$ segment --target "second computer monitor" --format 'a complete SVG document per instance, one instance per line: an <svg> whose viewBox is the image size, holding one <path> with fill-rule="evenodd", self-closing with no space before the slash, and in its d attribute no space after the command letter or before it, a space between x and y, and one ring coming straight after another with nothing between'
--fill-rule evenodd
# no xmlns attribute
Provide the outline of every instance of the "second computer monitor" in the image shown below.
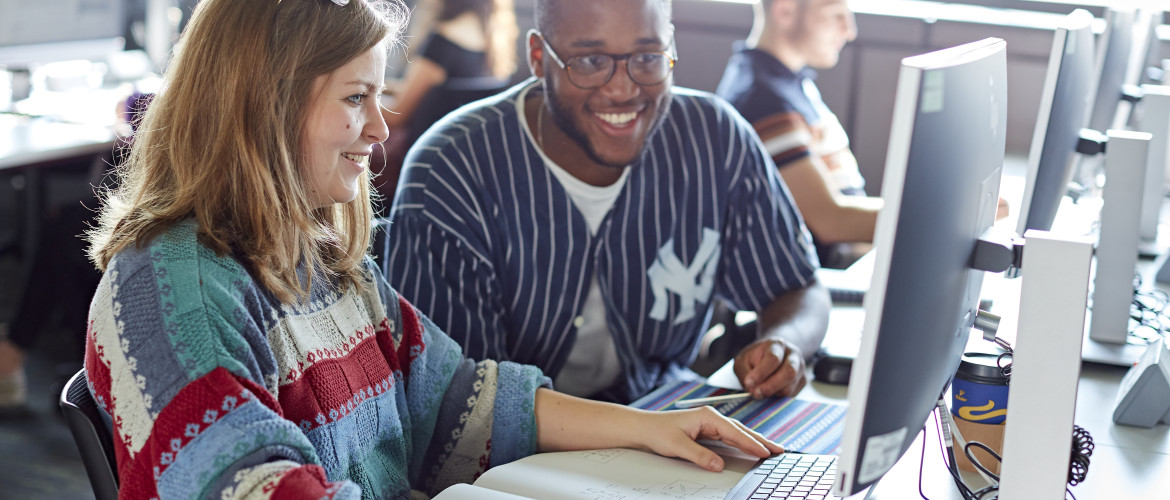
<svg viewBox="0 0 1170 500"><path fill-rule="evenodd" d="M1091 25L1093 18L1089 12L1078 9L1066 17L1055 32L1027 165L1025 189L1020 208L1017 233L1021 235L1028 229L1050 230L1072 174L1076 147L1087 117L1094 76L1094 46Z"/></svg>
<svg viewBox="0 0 1170 500"><path fill-rule="evenodd" d="M1106 26L1099 42L1096 57L1096 68L1097 84L1093 106L1088 123L1089 128L1102 133L1111 128L1115 128L1118 109L1122 99L1122 90L1127 76L1134 35L1134 26L1137 19L1137 12L1132 8L1119 8L1109 8L1105 15Z"/></svg>
<svg viewBox="0 0 1170 500"><path fill-rule="evenodd" d="M982 272L970 268L977 239L994 223L1006 136L1006 44L1000 39L988 39L902 60L881 195L886 202L876 221L873 281L864 299L865 317L860 350L852 366L847 415L834 492L844 497L866 488L885 474L909 448L955 373L976 316Z"/></svg>

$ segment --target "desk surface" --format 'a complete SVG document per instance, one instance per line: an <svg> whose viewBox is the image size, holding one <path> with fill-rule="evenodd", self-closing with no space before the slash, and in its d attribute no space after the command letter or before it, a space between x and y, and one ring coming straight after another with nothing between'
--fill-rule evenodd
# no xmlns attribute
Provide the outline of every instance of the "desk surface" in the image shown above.
<svg viewBox="0 0 1170 500"><path fill-rule="evenodd" d="M1075 423L1090 431L1096 446L1085 482L1071 490L1080 499L1131 499L1158 498L1170 490L1170 426L1162 425L1149 429L1115 425L1112 421L1113 405L1120 382L1126 372L1126 368L1084 363L1078 387ZM919 465L924 463L924 471L921 475L923 492L931 499L961 499L960 495L944 468L933 420L929 420L926 430L895 466L876 486L871 498L879 500L918 498ZM864 315L861 307L834 307L830 319L830 335L859 336ZM847 403L846 386L825 384L814 380L797 396L802 399L839 403ZM728 364L711 376L709 382L716 385L739 389L739 384ZM982 487L982 478L965 472L964 476L970 486ZM991 287L1004 286L1010 290L1011 283L997 282L993 279L986 284ZM926 438L925 461L921 460L923 434Z"/></svg>
<svg viewBox="0 0 1170 500"><path fill-rule="evenodd" d="M108 152L114 144L115 135L110 126L67 123L45 118L32 118L15 115L0 115L0 170L61 159Z"/></svg>
<svg viewBox="0 0 1170 500"><path fill-rule="evenodd" d="M29 98L12 105L13 110L22 114L0 114L0 170L68 158L108 153L116 140L114 128L119 102L133 91L133 84L107 88L54 91L34 89ZM144 80L141 85L152 89L158 82Z"/></svg>

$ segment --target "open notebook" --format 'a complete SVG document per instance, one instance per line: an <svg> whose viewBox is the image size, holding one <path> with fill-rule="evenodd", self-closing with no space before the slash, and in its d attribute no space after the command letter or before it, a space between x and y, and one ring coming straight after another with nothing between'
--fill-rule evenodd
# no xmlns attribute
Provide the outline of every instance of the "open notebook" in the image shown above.
<svg viewBox="0 0 1170 500"><path fill-rule="evenodd" d="M514 499L523 498L557 500L585 500L635 498L646 500L662 499L719 500L724 498L757 460L724 455L725 467L722 472L714 473L682 460L663 457L647 452L629 449L603 449L587 451L543 453L490 469L471 485L459 484L446 489L433 499L438 500L491 499Z"/></svg>

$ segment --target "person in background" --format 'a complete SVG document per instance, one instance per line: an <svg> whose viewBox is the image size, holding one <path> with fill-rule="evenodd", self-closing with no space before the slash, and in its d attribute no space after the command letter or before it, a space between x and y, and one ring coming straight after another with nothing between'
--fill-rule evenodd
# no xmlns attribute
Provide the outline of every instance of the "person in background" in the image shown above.
<svg viewBox="0 0 1170 500"><path fill-rule="evenodd" d="M388 285L367 253L372 220L367 157L388 132L376 100L383 82L387 46L395 44L406 13L399 4L364 0L205 0L199 4L168 69L164 90L151 101L114 189L105 196L97 225L89 235L91 259L105 272L90 307L84 366L89 388L112 428L122 498L416 498L415 489L432 495L452 483L470 481L487 468L539 451L608 447L642 447L717 471L723 460L694 440L719 439L759 458L782 449L708 407L699 411L650 412L575 398L548 390L548 379L534 366L463 359L459 346Z"/></svg>
<svg viewBox="0 0 1170 500"><path fill-rule="evenodd" d="M450 79L490 77L506 82L516 71L516 53L517 27L512 0L420 0L417 12L434 14L433 24L415 19L415 25L432 25L419 47L411 51L417 56L411 59L401 80L392 83L388 90L394 98L382 113L391 129L403 126L408 122L415 108L427 92Z"/></svg>
<svg viewBox="0 0 1170 500"><path fill-rule="evenodd" d="M476 86L486 86L495 91L504 87L516 70L516 46L518 31L512 0L419 0L410 30L421 34L421 45L411 48L412 57L408 60L404 76L399 80L390 82L383 115L391 131L390 138L386 143L386 168L381 173L386 177L374 180L387 202L392 198L403 156L411 144L443 114L467 102L448 102L426 106L428 94L436 89L462 82Z"/></svg>
<svg viewBox="0 0 1170 500"><path fill-rule="evenodd" d="M877 215L884 202L878 197L868 196L846 133L834 113L826 106L814 81L817 71L834 68L845 45L856 38L858 33L854 15L846 0L760 0L754 4L754 24L747 39L736 43L716 93L731 103L754 127L777 166L814 238L821 264L826 267L846 267L869 248L873 238ZM996 219L1007 217L1009 210L1006 201L1000 198Z"/></svg>
<svg viewBox="0 0 1170 500"><path fill-rule="evenodd" d="M754 131L729 105L708 93L673 87L671 76L676 59L670 0L537 0L536 29L528 35L528 64L535 78L459 112L427 132L411 149L391 212L386 278L451 334L474 360L496 358L536 364L553 377L557 389L582 396L628 403L669 380L697 376L688 368L697 355L715 297L760 314L758 333L735 358L734 369L745 389L757 396L796 394L804 384L805 362L819 347L827 326L829 294L814 276L818 261L801 218Z"/></svg>
<svg viewBox="0 0 1170 500"><path fill-rule="evenodd" d="M761 0L753 6L756 20L747 39L736 43L716 93L727 100L753 125L777 166L814 238L822 265L829 267L845 267L868 245L856 248L850 244L872 242L878 210L883 206L880 198L866 196L864 182L849 146L849 139L837 118L824 103L814 82L815 70L835 67L844 44L856 38L857 32L853 14L845 0Z"/></svg>

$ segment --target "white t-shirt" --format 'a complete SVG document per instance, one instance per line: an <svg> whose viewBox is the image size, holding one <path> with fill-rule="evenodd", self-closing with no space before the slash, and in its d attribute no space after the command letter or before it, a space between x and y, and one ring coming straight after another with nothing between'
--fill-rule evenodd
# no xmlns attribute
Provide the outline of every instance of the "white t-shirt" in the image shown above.
<svg viewBox="0 0 1170 500"><path fill-rule="evenodd" d="M564 366L554 380L554 386L558 391L577 396L586 397L607 388L616 381L621 372L621 368L612 335L606 321L606 312L597 277L591 279L588 292L581 313L574 321L577 331L577 337ZM540 154L549 170L560 182L585 220L592 234L596 235L599 227L625 185L630 169L625 167L619 179L610 186L594 186L577 179L550 159L540 149Z"/></svg>

